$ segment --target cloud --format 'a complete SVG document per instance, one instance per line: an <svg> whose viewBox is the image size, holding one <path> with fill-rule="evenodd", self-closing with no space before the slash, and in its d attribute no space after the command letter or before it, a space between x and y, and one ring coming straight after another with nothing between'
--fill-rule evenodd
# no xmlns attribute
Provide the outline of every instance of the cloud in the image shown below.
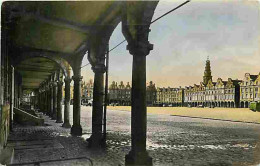
<svg viewBox="0 0 260 166"><path fill-rule="evenodd" d="M151 25L151 31L149 37L149 41L154 45L154 49L147 57L147 81L151 80L155 82L157 86L174 87L197 84L202 80L205 65L205 61L208 55L210 56L212 67L213 78L221 77L226 80L229 77L242 79L245 72L256 73L260 72L260 18L259 3L240 0L218 1L208 1L194 0L189 3L159 20ZM132 57L126 49L127 42L110 53L109 81L131 81L132 67ZM160 1L155 12L154 19L177 6L184 1ZM121 23L115 30L110 39L110 49L125 39L121 31ZM91 75L92 70L85 73ZM90 70L87 66L85 69Z"/></svg>

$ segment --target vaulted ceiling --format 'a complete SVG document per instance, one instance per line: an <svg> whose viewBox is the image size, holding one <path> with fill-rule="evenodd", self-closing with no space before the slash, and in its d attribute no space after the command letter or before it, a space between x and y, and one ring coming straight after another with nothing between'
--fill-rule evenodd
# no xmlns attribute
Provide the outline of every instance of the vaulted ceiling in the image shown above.
<svg viewBox="0 0 260 166"><path fill-rule="evenodd" d="M21 59L21 61L17 62L15 68L23 76L22 86L26 89L35 89L39 87L39 84L49 77L59 66L54 62L49 59L39 57L40 53L46 56L51 56L55 55L68 61L73 61L79 52L86 52L88 48L88 41L93 39L93 34L98 33L103 33L106 29L105 27L110 26L114 27L119 23L121 15L122 2L118 1L58 1L54 2L46 1L31 2L13 1L7 1L2 4L2 36L6 39L9 50L9 53L13 60L17 59ZM26 56L26 54L34 54L36 57L30 59L16 58L20 56Z"/></svg>

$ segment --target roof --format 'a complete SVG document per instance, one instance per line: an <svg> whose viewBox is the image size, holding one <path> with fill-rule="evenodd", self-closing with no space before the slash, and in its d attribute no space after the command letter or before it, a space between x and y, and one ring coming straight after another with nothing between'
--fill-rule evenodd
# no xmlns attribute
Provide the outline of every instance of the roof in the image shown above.
<svg viewBox="0 0 260 166"><path fill-rule="evenodd" d="M258 75L250 75L250 80L251 78L253 82L254 81L257 79Z"/></svg>

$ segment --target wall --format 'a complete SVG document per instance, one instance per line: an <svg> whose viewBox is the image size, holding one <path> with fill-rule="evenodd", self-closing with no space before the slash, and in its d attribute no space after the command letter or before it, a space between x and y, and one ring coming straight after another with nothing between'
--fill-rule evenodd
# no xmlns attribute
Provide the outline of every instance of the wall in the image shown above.
<svg viewBox="0 0 260 166"><path fill-rule="evenodd" d="M5 145L6 145L8 136L9 134L9 127L10 123L9 119L10 115L9 112L10 114L10 105L8 104L4 105L6 106L1 106L1 118L0 135L0 145L1 151Z"/></svg>

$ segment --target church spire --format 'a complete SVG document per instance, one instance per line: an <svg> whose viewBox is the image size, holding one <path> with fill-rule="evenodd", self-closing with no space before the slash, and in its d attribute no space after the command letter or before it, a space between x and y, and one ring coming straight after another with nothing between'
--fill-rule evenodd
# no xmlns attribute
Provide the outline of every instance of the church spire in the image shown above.
<svg viewBox="0 0 260 166"><path fill-rule="evenodd" d="M203 79L203 83L206 85L210 79L212 82L211 70L209 56L207 58L204 74Z"/></svg>

